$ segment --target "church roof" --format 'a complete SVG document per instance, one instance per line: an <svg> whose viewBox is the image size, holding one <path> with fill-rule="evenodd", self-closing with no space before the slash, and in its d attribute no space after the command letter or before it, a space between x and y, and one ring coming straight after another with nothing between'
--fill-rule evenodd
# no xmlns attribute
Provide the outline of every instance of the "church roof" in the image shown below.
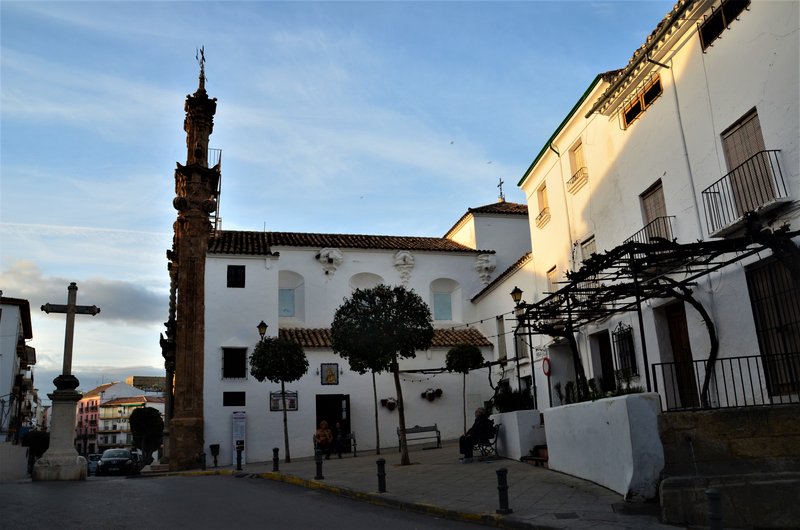
<svg viewBox="0 0 800 530"><path fill-rule="evenodd" d="M507 215L528 216L528 207L524 204L501 201L474 208L468 208L466 213L448 230L444 237L446 238L458 229L470 216L481 215Z"/></svg>
<svg viewBox="0 0 800 530"><path fill-rule="evenodd" d="M474 253L495 253L489 250L475 250L445 238L408 236L306 233L286 232L223 231L215 231L209 241L209 253L224 254L277 255L272 251L272 247L297 247L320 248L328 247L366 249L431 251Z"/></svg>
<svg viewBox="0 0 800 530"><path fill-rule="evenodd" d="M491 347L492 343L475 328L466 328L453 329L435 329L431 348L447 348L464 343L474 345L478 347ZM296 342L305 348L331 348L331 334L329 328L282 328L278 331L281 337Z"/></svg>

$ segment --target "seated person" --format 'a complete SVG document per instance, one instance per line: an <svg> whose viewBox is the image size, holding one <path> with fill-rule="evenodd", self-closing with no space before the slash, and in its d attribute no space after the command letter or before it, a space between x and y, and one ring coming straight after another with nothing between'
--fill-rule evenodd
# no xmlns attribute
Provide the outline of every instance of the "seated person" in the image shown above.
<svg viewBox="0 0 800 530"><path fill-rule="evenodd" d="M315 448L320 450L324 454L326 459L329 459L333 446L333 435L329 427L327 422L323 420L320 422L319 427L316 431L314 437L314 442Z"/></svg>
<svg viewBox="0 0 800 530"><path fill-rule="evenodd" d="M336 422L334 430L334 450L338 455L339 458L342 458L342 452L350 452L349 441L344 432L342 426L340 422Z"/></svg>
<svg viewBox="0 0 800 530"><path fill-rule="evenodd" d="M472 462L473 454L473 445L478 442L486 442L493 436L494 422L488 416L484 408L480 407L475 412L475 420L472 426L468 429L466 433L459 438L460 453L464 455L460 462L467 463Z"/></svg>

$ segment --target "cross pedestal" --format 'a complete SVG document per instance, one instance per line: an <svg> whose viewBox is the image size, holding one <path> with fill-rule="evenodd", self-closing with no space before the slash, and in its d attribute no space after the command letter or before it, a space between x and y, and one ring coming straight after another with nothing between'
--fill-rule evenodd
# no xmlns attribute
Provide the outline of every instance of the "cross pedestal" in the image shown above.
<svg viewBox="0 0 800 530"><path fill-rule="evenodd" d="M72 349L75 314L95 315L101 311L95 306L76 306L77 286L73 281L68 288L68 305L45 304L41 309L47 313L66 313L66 326L63 373L53 380L57 390L47 396L52 400L52 419L49 448L35 464L32 477L34 481L52 481L85 480L87 476L87 464L85 458L79 455L74 446L76 415L76 405L83 395L76 390L79 383L76 377L71 374Z"/></svg>

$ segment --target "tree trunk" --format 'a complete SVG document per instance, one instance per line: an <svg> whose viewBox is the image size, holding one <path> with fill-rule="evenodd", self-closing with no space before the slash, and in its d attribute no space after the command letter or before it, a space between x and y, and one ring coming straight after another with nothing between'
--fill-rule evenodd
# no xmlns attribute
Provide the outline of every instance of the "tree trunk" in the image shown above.
<svg viewBox="0 0 800 530"><path fill-rule="evenodd" d="M283 414L283 428L284 432L285 452L285 463L290 463L291 461L289 447L288 426L287 415L287 411L285 391L285 386L283 381L281 381L281 391Z"/></svg>
<svg viewBox="0 0 800 530"><path fill-rule="evenodd" d="M375 373L376 372L372 371L372 381L373 387L374 407L375 425L376 433L376 455L381 455L380 448L379 420L378 411L378 402L376 386Z"/></svg>
<svg viewBox="0 0 800 530"><path fill-rule="evenodd" d="M406 428L404 410L404 405L399 374L399 367L397 362L393 362L392 367L397 395L397 406L399 417L400 438L399 443L400 443L401 459L400 465L410 465L410 461L405 431Z"/></svg>

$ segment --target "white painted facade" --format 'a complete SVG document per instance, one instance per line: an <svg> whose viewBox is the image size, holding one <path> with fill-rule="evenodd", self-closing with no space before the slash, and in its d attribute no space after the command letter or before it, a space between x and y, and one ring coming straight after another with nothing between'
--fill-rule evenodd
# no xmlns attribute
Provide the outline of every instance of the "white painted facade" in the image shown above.
<svg viewBox="0 0 800 530"><path fill-rule="evenodd" d="M787 223L793 231L800 227L797 203L800 193L800 142L798 2L752 2L703 53L697 24L719 7L720 1L692 3L678 2L673 11L689 7L644 61L627 76L628 82L593 112L593 107L617 78L599 75L545 146L519 183L529 204L535 267L535 290L540 300L548 290L548 273L565 282L565 271L580 269L582 246L593 239L598 254L621 244L646 226L645 194L661 184L665 214L671 217L672 236L680 244L722 236L706 224L711 209L703 203L703 191L734 169L727 164L722 137L744 116L757 111L766 150L775 150L789 192L778 201L790 205L776 212L773 229ZM719 333L720 357L755 355L760 352L745 277L745 267L766 256L761 254L700 279L693 292L711 314ZM661 299L646 303L643 312L648 362L643 359L642 338L635 312L623 313L578 330L577 339L588 379L603 375L598 342L621 323L632 327L639 373L632 383L646 387L645 370L654 363L674 361L666 314L674 300ZM541 336L540 347L546 348L553 366L551 384L575 380L569 349ZM686 326L694 360L707 358L710 345L707 331L698 313L686 304ZM626 104L658 76L663 91L626 129L623 117ZM573 186L570 180L581 167L585 167L586 178L582 185ZM549 399L546 390L538 395L540 408ZM544 377L537 388L546 389Z"/></svg>
<svg viewBox="0 0 800 530"><path fill-rule="evenodd" d="M374 248L313 247L270 245L271 256L208 253L206 264L206 293L204 395L205 444L220 444L219 462L234 462L233 414L243 410L246 414L244 462L271 460L275 446L284 454L282 412L270 410L269 392L280 392L280 383L259 382L249 374L249 363L244 378L225 377L224 357L226 349L245 348L248 359L259 338L256 327L261 319L269 325L267 335L274 336L281 330L328 330L336 310L356 288L368 288L379 284L404 285L421 296L436 317L436 293L450 293L450 319L434 319L434 327L440 330L465 330L469 324L483 332L484 340L497 333L484 330L478 306L470 299L500 272L486 258L494 249L446 251ZM313 455L311 439L318 417L317 397L349 400L350 431L355 432L359 451L376 448L372 375L352 372L347 362L333 353L329 347L306 347L309 370L299 381L287 384L287 392L298 392L298 410L288 412L289 444L292 457ZM444 440L456 438L463 433L463 375L407 373L401 375L407 426L437 424ZM471 372L466 379L467 415L493 395L486 376L488 367ZM443 368L449 345L432 348L400 363L401 371ZM509 224L490 220L495 228L502 226L520 248L513 249L514 257L502 256L502 261L510 264L526 252L528 224L525 216L517 216ZM378 406L381 448L397 447L397 412ZM392 374L376 374L377 399L397 398ZM227 272L230 265L244 266L244 288L228 288ZM293 315L281 316L280 289L293 290ZM323 384L322 364L337 364L339 384ZM222 396L227 392L243 393L244 405L224 405ZM509 295L504 293L501 311L507 313L514 306ZM442 391L442 396L430 401L421 396L429 389ZM487 361L495 358L489 341L481 348ZM470 219L467 224L480 227L482 220Z"/></svg>

